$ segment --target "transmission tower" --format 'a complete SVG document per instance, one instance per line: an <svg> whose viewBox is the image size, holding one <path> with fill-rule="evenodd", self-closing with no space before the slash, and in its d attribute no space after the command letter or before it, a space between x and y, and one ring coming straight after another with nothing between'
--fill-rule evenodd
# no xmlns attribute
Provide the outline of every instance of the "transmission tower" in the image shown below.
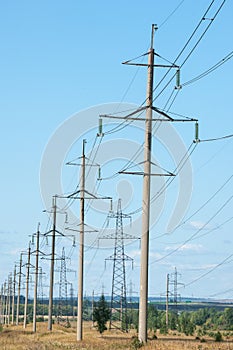
<svg viewBox="0 0 233 350"><path fill-rule="evenodd" d="M74 311L74 290L73 285L72 283L68 283L70 284L70 293L69 291L70 295L70 304L71 310L72 320L74 321L75 316Z"/></svg>
<svg viewBox="0 0 233 350"><path fill-rule="evenodd" d="M65 321L68 322L67 307L67 289L66 264L65 249L63 246L62 252L60 269L59 288L59 296L58 315L58 323Z"/></svg>
<svg viewBox="0 0 233 350"><path fill-rule="evenodd" d="M177 291L178 285L183 285L183 284L178 282L178 277L181 277L181 274L177 272L176 266L175 268L175 272L171 274L171 278L169 282L169 284L173 285L173 296L172 301L175 307L175 311L177 314L178 310L178 298L181 299L181 295L177 293L179 292Z"/></svg>
<svg viewBox="0 0 233 350"><path fill-rule="evenodd" d="M112 260L113 262L112 292L111 297L111 307L110 328L117 328L123 331L128 331L127 309L126 286L125 261L131 261L133 265L133 259L124 253L124 238L135 238L130 235L124 235L123 228L123 218L131 218L127 215L122 213L121 205L121 201L119 198L118 203L117 212L109 215L110 218L116 218L116 230L114 236L110 235L102 238L107 238L114 239L115 242L114 247L114 254L104 260Z"/></svg>
<svg viewBox="0 0 233 350"><path fill-rule="evenodd" d="M39 267L38 284L38 304L42 306L41 307L42 315L41 315L43 318L44 319L45 312L44 307L44 294L43 281L43 277L42 279L43 275L42 269L43 268Z"/></svg>

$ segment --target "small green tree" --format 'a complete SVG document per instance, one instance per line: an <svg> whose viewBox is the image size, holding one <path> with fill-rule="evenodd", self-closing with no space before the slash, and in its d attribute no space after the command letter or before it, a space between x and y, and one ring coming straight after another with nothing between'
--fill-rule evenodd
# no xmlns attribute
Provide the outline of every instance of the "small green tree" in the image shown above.
<svg viewBox="0 0 233 350"><path fill-rule="evenodd" d="M223 339L222 335L218 330L218 332L214 334L215 341L217 342L221 342Z"/></svg>
<svg viewBox="0 0 233 350"><path fill-rule="evenodd" d="M193 335L193 334L195 330L195 326L192 322L191 320L191 316L189 312L182 312L179 317L178 320L179 321L178 326L178 331L185 333L185 335Z"/></svg>
<svg viewBox="0 0 233 350"><path fill-rule="evenodd" d="M158 326L158 312L156 308L153 304L149 304L148 309L148 317L147 315L148 323L148 327L152 332L152 330L156 331L159 327Z"/></svg>
<svg viewBox="0 0 233 350"><path fill-rule="evenodd" d="M94 308L93 315L93 321L97 323L97 326L96 326L100 334L101 334L107 329L106 327L106 323L110 318L110 310L103 294L102 294L99 300L95 306Z"/></svg>
<svg viewBox="0 0 233 350"><path fill-rule="evenodd" d="M225 308L223 313L224 327L225 329L229 330L233 330L233 309L231 308Z"/></svg>

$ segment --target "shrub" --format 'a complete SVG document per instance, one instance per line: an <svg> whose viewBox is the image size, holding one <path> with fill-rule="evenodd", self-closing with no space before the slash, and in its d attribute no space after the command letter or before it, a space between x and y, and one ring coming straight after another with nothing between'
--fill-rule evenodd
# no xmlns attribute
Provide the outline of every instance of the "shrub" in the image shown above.
<svg viewBox="0 0 233 350"><path fill-rule="evenodd" d="M214 338L216 342L221 342L223 339L222 334L218 331L219 332L215 333Z"/></svg>
<svg viewBox="0 0 233 350"><path fill-rule="evenodd" d="M136 350L142 347L143 345L143 344L135 335L133 338L132 336L132 340L130 345L130 349L135 350Z"/></svg>

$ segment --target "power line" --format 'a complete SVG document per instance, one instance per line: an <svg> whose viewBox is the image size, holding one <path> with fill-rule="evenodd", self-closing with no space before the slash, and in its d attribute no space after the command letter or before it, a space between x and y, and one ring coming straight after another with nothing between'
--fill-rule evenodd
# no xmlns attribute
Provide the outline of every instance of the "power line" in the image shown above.
<svg viewBox="0 0 233 350"><path fill-rule="evenodd" d="M195 145L192 151L191 150L192 146L193 148L193 143L191 143L187 151L182 158L177 166L173 172L177 176L183 168L186 163L188 159L191 155L195 149L196 148ZM152 195L151 201L152 203L158 199L175 179L175 177L170 177L161 187L158 191L153 197ZM127 214L129 215L133 215L139 213L142 209L142 207L139 207L139 208ZM190 154L189 152L190 150Z"/></svg>
<svg viewBox="0 0 233 350"><path fill-rule="evenodd" d="M183 225L193 217L205 207L217 194L221 192L224 187L232 180L233 176L233 174L217 189L219 190L215 191L213 195L206 201L193 213L187 218L179 225L177 226L175 230L179 228L179 227Z"/></svg>
<svg viewBox="0 0 233 350"><path fill-rule="evenodd" d="M195 283L204 277L208 275L218 268L219 267L225 264L229 259L233 257L233 253L228 256L228 257L223 260L218 264L205 273L200 276L196 278L190 282L186 284L185 283L185 287L189 286Z"/></svg>
<svg viewBox="0 0 233 350"><path fill-rule="evenodd" d="M233 220L233 216L232 216L220 224L216 225L218 226L213 228L207 232L197 236L198 237L193 238L195 239L203 237L218 229L219 229L232 220Z"/></svg>
<svg viewBox="0 0 233 350"><path fill-rule="evenodd" d="M233 137L233 134L229 134L231 135L227 135L216 138L206 139L200 140L197 142L206 142L217 141L226 139L231 138Z"/></svg>
<svg viewBox="0 0 233 350"><path fill-rule="evenodd" d="M151 262L150 263L151 265L162 260L163 260L169 256L170 256L179 250L183 247L189 242L195 238L198 234L200 232L218 215L227 205L227 204L232 200L233 196L232 194L224 203L210 218L206 223L193 234L180 245L178 247L171 251L167 254L162 257Z"/></svg>
<svg viewBox="0 0 233 350"><path fill-rule="evenodd" d="M187 86L201 79L214 71L229 60L233 57L233 51L232 51L222 59L219 61L214 65L202 73L186 82L182 84L182 88L184 86Z"/></svg>
<svg viewBox="0 0 233 350"><path fill-rule="evenodd" d="M183 62L179 67L180 68L185 64L200 42L212 24L218 14L223 6L226 0L224 0L220 6L219 7L214 16L211 20L207 27L201 35L194 46L186 57ZM206 19L206 15L207 15L215 0L213 0L202 17L198 24L191 35L186 43L176 58L174 62L174 64L175 64L182 54L192 39L199 28L202 22ZM158 98L169 85L173 79L175 75L173 75L168 82L163 88L157 95L154 99L154 101ZM170 72L171 68L170 68L154 89L154 91L160 86L162 82L168 74Z"/></svg>
<svg viewBox="0 0 233 350"><path fill-rule="evenodd" d="M179 8L183 3L185 0L182 0L176 7L165 19L159 26L159 30L172 16Z"/></svg>
<svg viewBox="0 0 233 350"><path fill-rule="evenodd" d="M211 298L213 297L220 296L218 295L223 295L228 293L233 292L233 288L231 288L226 290L210 295L207 296Z"/></svg>

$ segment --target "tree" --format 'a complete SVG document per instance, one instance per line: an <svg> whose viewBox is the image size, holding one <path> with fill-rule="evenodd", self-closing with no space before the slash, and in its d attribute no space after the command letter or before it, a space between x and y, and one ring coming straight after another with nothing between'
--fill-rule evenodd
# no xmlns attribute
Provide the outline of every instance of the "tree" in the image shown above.
<svg viewBox="0 0 233 350"><path fill-rule="evenodd" d="M178 316L176 312L172 311L170 311L169 314L169 321L168 328L172 330L176 330L177 329L178 321Z"/></svg>
<svg viewBox="0 0 233 350"><path fill-rule="evenodd" d="M191 320L191 316L190 313L186 312L182 312L179 317L178 320L178 330L181 332L185 333L185 335L193 335L193 334L195 330L195 326Z"/></svg>
<svg viewBox="0 0 233 350"><path fill-rule="evenodd" d="M153 304L149 304L148 309L148 317L147 315L148 321L148 327L152 332L152 330L156 331L159 328L158 323L158 311L154 305Z"/></svg>
<svg viewBox="0 0 233 350"><path fill-rule="evenodd" d="M97 323L97 326L96 326L100 334L101 334L107 329L106 327L106 323L110 318L110 310L106 301L105 300L103 293L94 308L93 315L93 321Z"/></svg>
<svg viewBox="0 0 233 350"><path fill-rule="evenodd" d="M232 330L233 328L233 309L231 308L225 308L223 314L224 323L225 329L227 329Z"/></svg>

